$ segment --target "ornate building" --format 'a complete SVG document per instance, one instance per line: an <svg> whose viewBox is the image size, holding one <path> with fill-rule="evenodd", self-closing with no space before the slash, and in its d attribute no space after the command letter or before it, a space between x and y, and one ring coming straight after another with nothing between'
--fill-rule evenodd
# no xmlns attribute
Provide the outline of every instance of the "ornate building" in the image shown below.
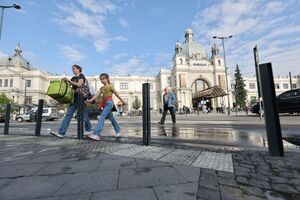
<svg viewBox="0 0 300 200"><path fill-rule="evenodd" d="M219 55L219 50L216 44L212 44L210 59L204 48L198 43L195 40L191 29L187 29L185 33L185 40L183 44L177 42L175 46L175 50L173 58L173 65L172 69L167 69L161 68L156 77L138 76L114 76L110 78L113 85L127 103L125 110L131 110L133 101L136 96L141 100L142 98L142 83L150 83L151 106L152 110L158 110L163 107L162 102L163 89L168 86L171 86L177 98L177 107L181 108L184 106L191 107L195 107L203 100L207 100L208 106L212 109L222 106L228 106L227 98L223 98L228 93L230 96L231 107L235 100L231 90L231 83L228 84L229 91L226 90L226 81L224 63L223 57ZM0 59L0 93L4 93L16 103L35 106L39 99L44 99L48 106L52 104L53 100L45 94L51 80L60 79L64 76L53 75L33 67L22 55L22 51L18 43L13 56L4 57ZM257 89L255 76L252 78L244 77L246 88L248 95L247 99L249 103L257 97ZM288 77L275 77L274 79L277 95L291 88ZM97 75L86 77L98 90L102 86ZM300 77L294 77L292 80L293 88L300 87ZM232 79L228 73L228 81ZM114 102L118 105L117 98Z"/></svg>

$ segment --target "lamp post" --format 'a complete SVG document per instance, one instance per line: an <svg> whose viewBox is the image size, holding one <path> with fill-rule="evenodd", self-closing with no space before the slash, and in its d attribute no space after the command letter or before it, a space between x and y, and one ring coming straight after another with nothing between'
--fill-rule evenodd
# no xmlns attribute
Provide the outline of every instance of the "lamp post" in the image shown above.
<svg viewBox="0 0 300 200"><path fill-rule="evenodd" d="M225 73L226 83L227 94L228 102L228 115L230 115L230 100L229 95L228 80L227 74L226 59L225 49L224 40L227 39L232 38L232 35L225 37L213 36L213 39L221 39L222 41L223 48L224 60Z"/></svg>
<svg viewBox="0 0 300 200"><path fill-rule="evenodd" d="M26 105L27 101L26 102L27 98L27 80L25 78L21 78L25 81L25 85L24 96L24 105Z"/></svg>
<svg viewBox="0 0 300 200"><path fill-rule="evenodd" d="M0 39L1 41L1 37L2 27L3 17L4 9L6 8L10 8L21 9L21 6L17 4L14 4L10 6L4 6L0 5L1 10L1 14L0 17L1 15L0 26Z"/></svg>

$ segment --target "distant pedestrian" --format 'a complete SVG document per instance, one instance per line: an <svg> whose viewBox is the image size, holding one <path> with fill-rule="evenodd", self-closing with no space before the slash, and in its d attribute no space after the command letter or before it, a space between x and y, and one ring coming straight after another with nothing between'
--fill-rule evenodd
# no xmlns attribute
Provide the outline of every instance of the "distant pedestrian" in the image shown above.
<svg viewBox="0 0 300 200"><path fill-rule="evenodd" d="M106 118L108 118L113 126L115 131L115 136L113 137L120 137L121 130L119 125L115 119L112 113L112 111L115 107L112 98L112 96L114 93L124 106L126 104L125 103L110 83L109 75L105 73L102 73L99 78L101 82L104 86L102 86L98 92L90 99L85 102L89 103L92 102L99 96L102 98L99 102L99 107L104 109L103 110L98 121L96 128L92 131L88 133L87 132L87 137L93 140L98 141L102 138L100 138L100 134L104 126L104 122Z"/></svg>
<svg viewBox="0 0 300 200"><path fill-rule="evenodd" d="M78 94L79 93L75 92L74 99L74 103L69 104L67 111L62 122L58 131L50 131L50 134L57 137L62 138L64 137L69 126L70 122L73 117L74 114L78 107L78 99L77 101ZM73 65L72 68L73 74L76 75L72 77L71 80L65 77L61 79L69 83L73 88L76 92L76 89L80 87L87 81L83 73L82 72L82 68L78 65ZM87 112L85 108L87 107L84 104L84 115L85 129L87 132L91 131L92 126Z"/></svg>
<svg viewBox="0 0 300 200"><path fill-rule="evenodd" d="M164 108L161 120L158 123L162 125L164 124L166 116L168 111L170 112L173 124L177 123L176 122L175 111L174 105L176 101L175 95L171 92L171 87L166 87L164 90L163 100Z"/></svg>

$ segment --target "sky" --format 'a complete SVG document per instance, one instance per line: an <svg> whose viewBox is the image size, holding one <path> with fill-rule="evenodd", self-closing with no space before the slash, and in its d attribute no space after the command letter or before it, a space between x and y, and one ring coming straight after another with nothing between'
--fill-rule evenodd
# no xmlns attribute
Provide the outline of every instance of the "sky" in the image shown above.
<svg viewBox="0 0 300 200"><path fill-rule="evenodd" d="M35 67L53 74L72 74L71 68L72 64L78 64L82 66L84 75L97 75L104 72L114 75L126 76L133 75L154 76L158 74L160 68L171 69L176 41L183 43L185 30L190 27L193 31L195 38L206 50L210 58L212 46L214 42L219 46L221 56L223 53L221 40L213 40L213 36L227 36L232 35L233 37L224 41L225 45L227 66L230 74L234 73L235 67L238 63L243 76L251 77L255 76L253 52L254 45L258 46L260 63L272 62L274 75L287 76L290 71L294 75L300 75L300 1L295 0L158 0L37 0L0 0L0 5L11 5L15 3L21 5L22 9L18 10L10 8L4 10L0 48L0 57L13 55L15 47L20 43L25 58Z"/></svg>

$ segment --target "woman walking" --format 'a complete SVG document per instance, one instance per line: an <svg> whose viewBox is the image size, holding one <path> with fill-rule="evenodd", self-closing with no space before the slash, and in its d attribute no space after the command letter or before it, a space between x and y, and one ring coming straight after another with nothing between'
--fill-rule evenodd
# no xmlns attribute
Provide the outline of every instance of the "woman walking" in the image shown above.
<svg viewBox="0 0 300 200"><path fill-rule="evenodd" d="M120 137L120 134L121 130L119 125L115 119L112 113L112 109L114 108L114 104L112 99L112 95L115 94L122 103L124 105L126 104L125 103L110 83L109 75L105 73L102 73L99 78L101 82L104 86L100 88L100 90L90 99L86 101L88 103L93 102L99 95L101 98L99 102L99 109L103 108L103 110L98 121L97 125L95 129L89 133L87 133L87 137L93 140L98 141L102 138L100 138L100 134L104 126L104 122L106 118L108 118L112 124L114 128L115 132L115 137Z"/></svg>
<svg viewBox="0 0 300 200"><path fill-rule="evenodd" d="M79 93L75 92L74 99L74 103L69 104L66 114L58 131L50 131L50 134L57 137L62 138L65 136L67 130L71 120L74 114L78 107L78 102L77 97L78 99L78 94ZM85 77L82 73L82 68L78 65L73 65L72 68L73 74L76 75L72 77L71 80L65 77L62 79L72 85L73 88L76 92L76 89L80 87L87 81ZM92 127L88 114L84 105L84 113L85 131L90 132Z"/></svg>

